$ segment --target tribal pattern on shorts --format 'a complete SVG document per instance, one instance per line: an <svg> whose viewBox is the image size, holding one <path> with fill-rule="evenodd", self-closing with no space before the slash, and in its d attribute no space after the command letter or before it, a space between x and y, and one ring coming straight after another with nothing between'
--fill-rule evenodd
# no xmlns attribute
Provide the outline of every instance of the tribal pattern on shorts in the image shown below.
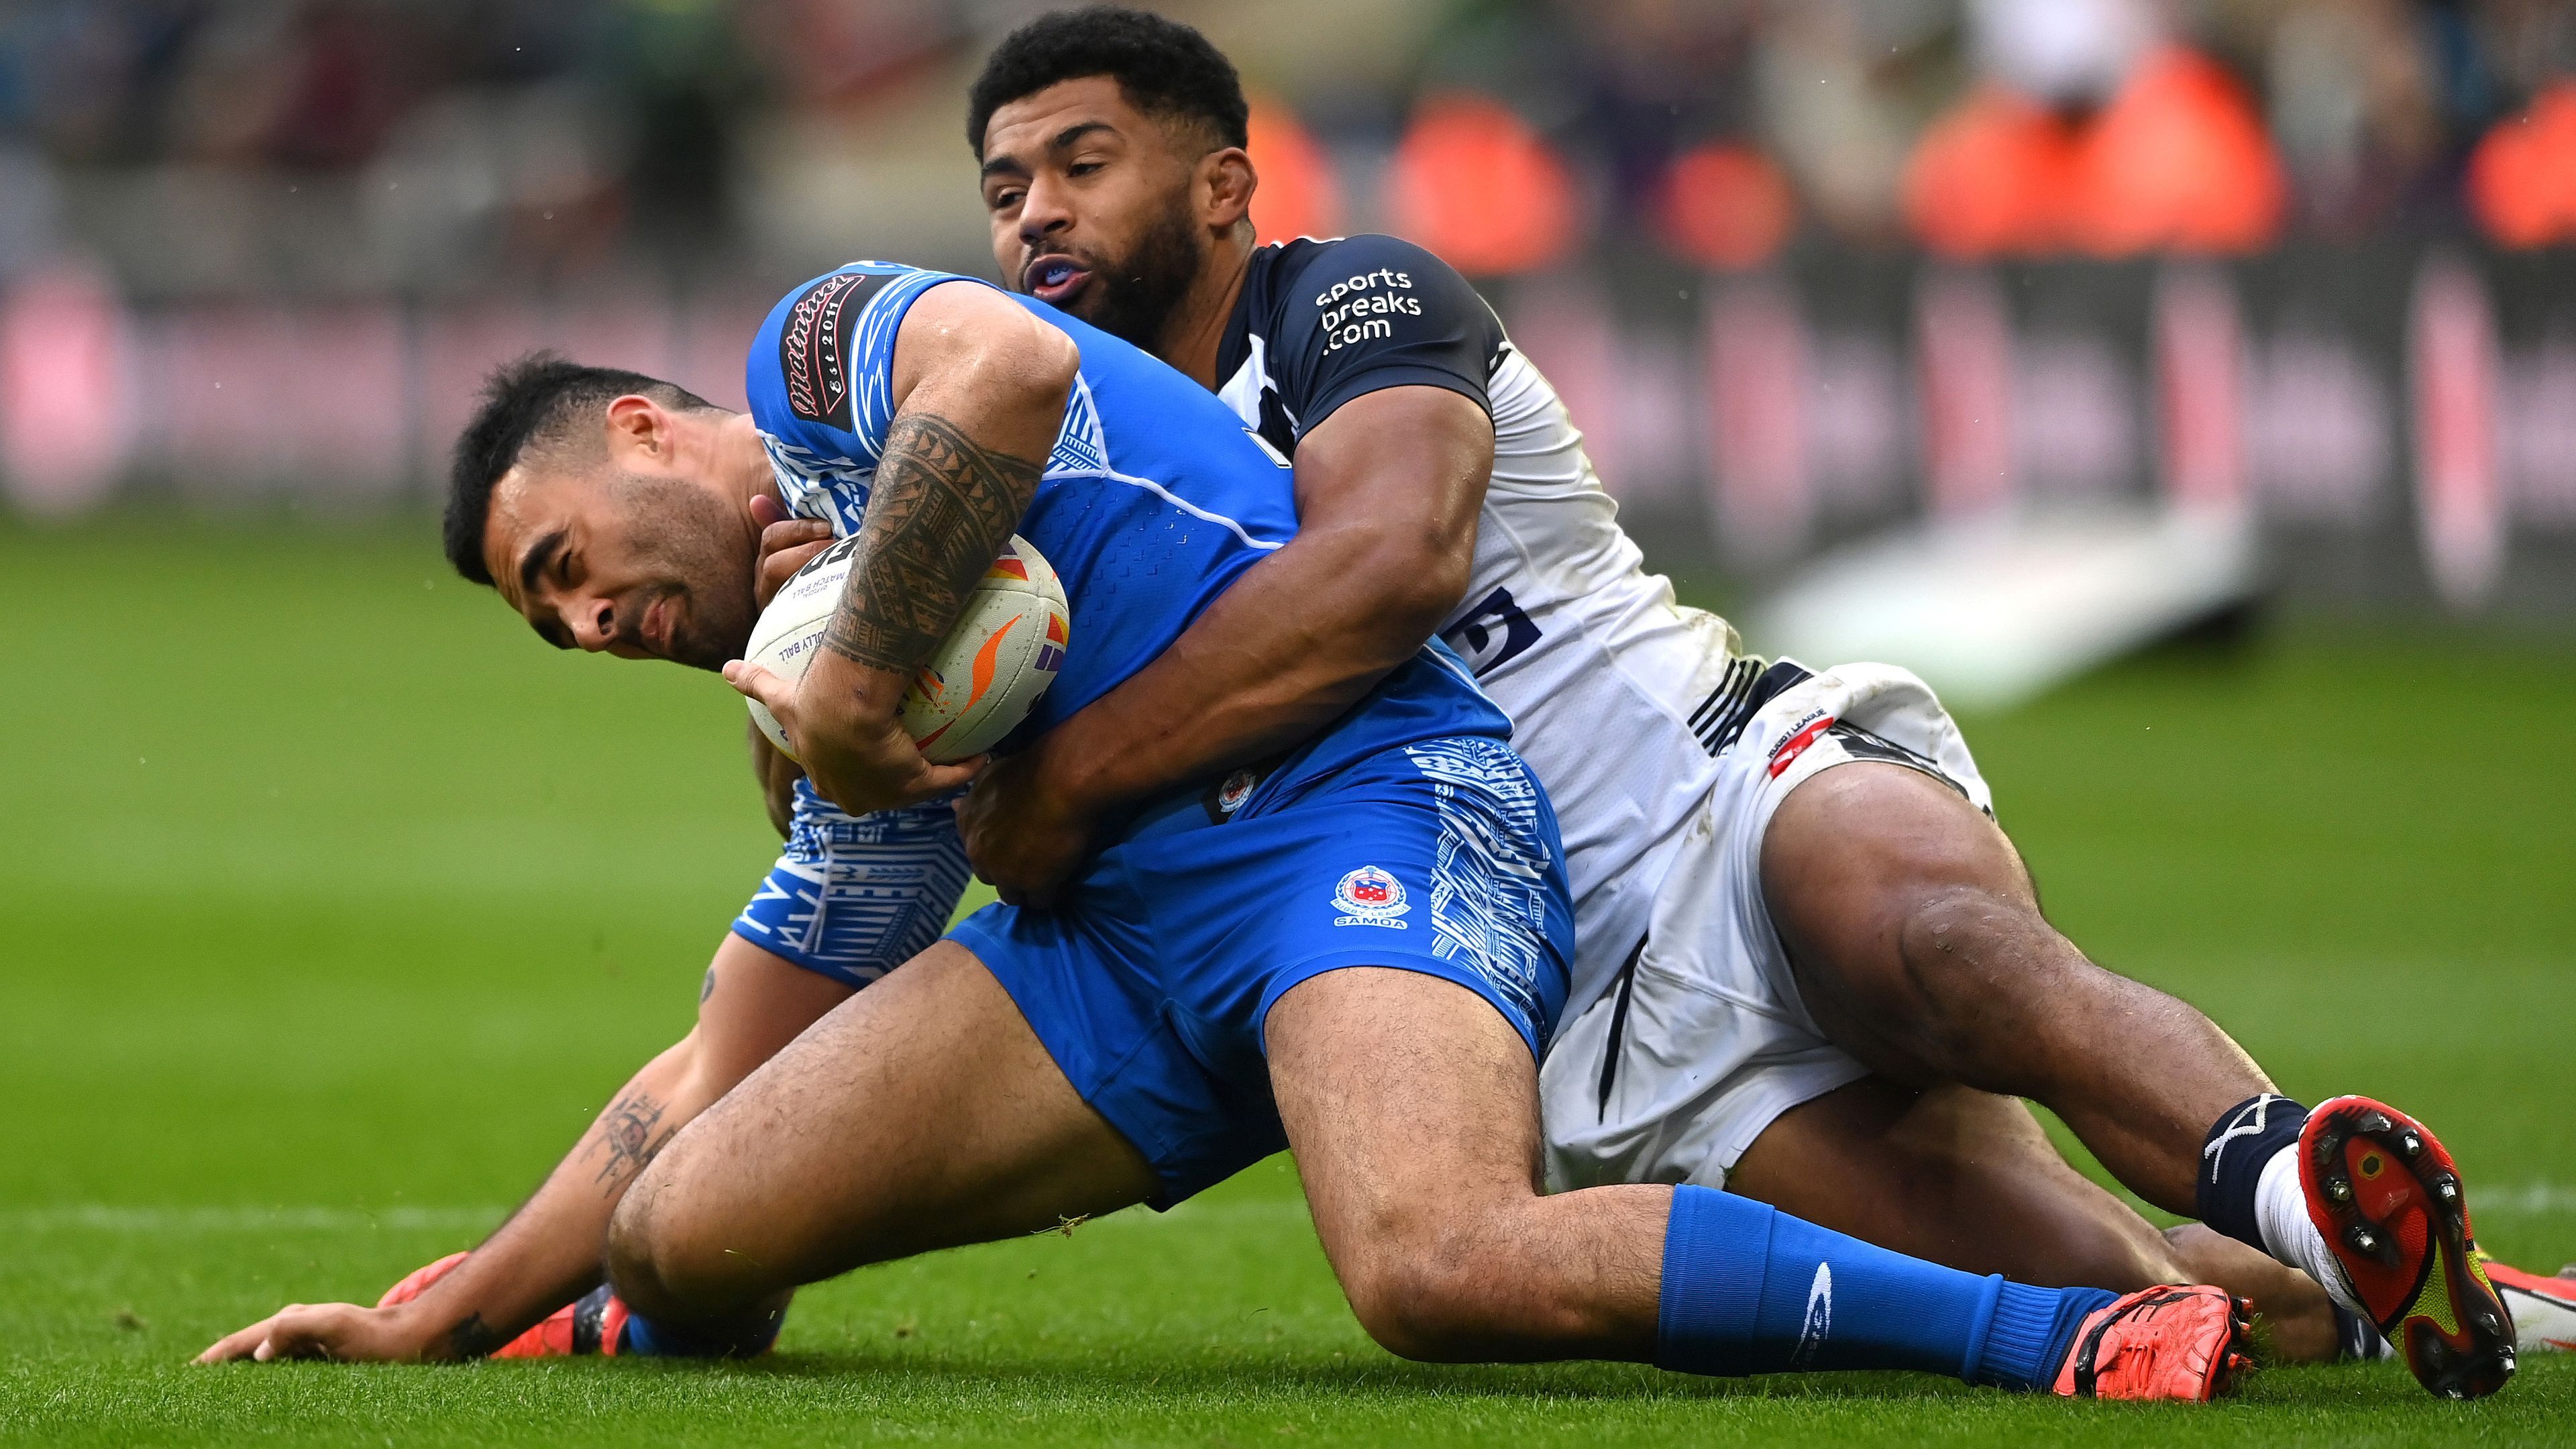
<svg viewBox="0 0 2576 1449"><path fill-rule="evenodd" d="M1545 1035L1545 1018L1538 985L1548 952L1545 879L1547 852L1540 828L1538 790L1523 761L1500 741L1460 736L1406 747L1404 752L1433 784L1443 827L1434 872L1431 907L1435 955L1473 967Z"/></svg>

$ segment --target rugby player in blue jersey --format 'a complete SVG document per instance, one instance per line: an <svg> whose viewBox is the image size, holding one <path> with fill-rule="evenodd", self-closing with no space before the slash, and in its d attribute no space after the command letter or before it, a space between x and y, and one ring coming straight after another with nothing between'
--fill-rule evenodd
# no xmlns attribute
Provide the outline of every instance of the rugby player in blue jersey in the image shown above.
<svg viewBox="0 0 2576 1449"><path fill-rule="evenodd" d="M2380 1351L2383 1329L2428 1388L2473 1394L2502 1381L2516 1348L2568 1339L2576 1285L2483 1263L2471 1242L2460 1174L2420 1124L2360 1097L2305 1111L2191 1006L2097 967L2049 924L1958 730L1919 679L1881 664L1813 670L1750 655L1721 620L1676 604L1618 526L1563 406L1465 282L1422 248L1382 235L1254 246L1244 102L1231 65L1193 30L1140 12L1103 7L1039 18L1001 43L973 88L968 120L1000 276L1171 361L1294 460L1302 532L1183 635L1168 656L981 780L965 809L971 857L1008 897L1039 898L1082 860L1095 820L1130 798L1251 757L1342 704L1427 636L1451 641L1515 721L1514 742L1550 793L1563 825L1579 935L1568 1009L1541 1079L1550 1182L1717 1181L1836 1228L1964 1268L2118 1286L2199 1276L2255 1295L2297 1357ZM2056 1109L2126 1184L2161 1207L2207 1221L2165 1237L2064 1163L2017 1099L2026 1094ZM2328 1150L2373 1183L2300 1164Z"/></svg>
<svg viewBox="0 0 2576 1449"><path fill-rule="evenodd" d="M1362 1324L1390 1350L1428 1360L1626 1358L1702 1373L1901 1367L2065 1395L2201 1399L2225 1387L2239 1362L2243 1320L2218 1288L2042 1289L1917 1262L1702 1185L1621 1184L1542 1194L1537 1061L1565 998L1572 915L1553 815L1507 738L1509 725L1445 646L1428 643L1254 764L1131 802L1047 908L995 904L927 944L957 894L948 796L975 771L927 764L896 723L895 702L1001 544L1016 530L1055 563L1073 603L1074 641L1059 681L1004 749L1021 749L1141 670L1297 529L1291 470L1210 394L1122 341L984 283L902 267L853 264L782 300L751 349L749 417L710 408L663 382L542 362L504 373L458 452L449 554L554 645L714 667L776 712L806 764L794 847L720 953L694 1034L640 1074L533 1199L480 1249L381 1307L294 1306L213 1346L205 1358L429 1359L490 1354L599 1281L603 1226L608 1281L594 1346L634 1353L752 1351L767 1341L792 1288L863 1264L1186 1196L1282 1146L1293 1146L1324 1250ZM782 509L859 542L827 651L795 687L728 661L748 633L761 519Z"/></svg>

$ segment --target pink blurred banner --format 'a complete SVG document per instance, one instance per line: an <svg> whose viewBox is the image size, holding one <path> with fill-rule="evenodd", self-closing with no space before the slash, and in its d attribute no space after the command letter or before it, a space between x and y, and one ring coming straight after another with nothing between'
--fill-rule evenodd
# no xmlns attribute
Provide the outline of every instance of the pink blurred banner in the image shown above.
<svg viewBox="0 0 2576 1449"><path fill-rule="evenodd" d="M2489 606L2518 567L2557 567L2520 544L2576 530L2576 318L2527 304L2534 278L2487 257L2436 248L2384 256L2366 306L2302 303L2292 269L2174 258L2117 267L1880 262L1876 273L1777 264L1716 274L1559 269L1495 288L1513 339L1555 382L1608 489L1669 547L1770 576L1836 541L1917 518L1956 519L2125 499L2259 514L2273 529L2363 539L2399 532L2422 566L2409 585L2464 611ZM92 268L64 262L27 273L0 293L0 502L26 516L73 515L135 483L203 501L286 496L357 507L435 503L453 444L493 366L538 348L668 378L725 407L742 406L742 350L770 300L757 291L638 285L529 297L127 305Z"/></svg>
<svg viewBox="0 0 2576 1449"><path fill-rule="evenodd" d="M135 392L126 315L102 278L83 266L61 265L35 274L0 294L0 481L11 501L30 514L47 517L77 512L102 500L115 485L129 459Z"/></svg>

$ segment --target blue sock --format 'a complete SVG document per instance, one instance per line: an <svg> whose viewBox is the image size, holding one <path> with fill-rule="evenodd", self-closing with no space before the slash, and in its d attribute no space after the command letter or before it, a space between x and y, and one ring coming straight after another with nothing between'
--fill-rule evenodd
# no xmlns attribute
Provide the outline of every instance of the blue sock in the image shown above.
<svg viewBox="0 0 2576 1449"><path fill-rule="evenodd" d="M1701 1186L1676 1187L1664 1247L1656 1364L1667 1369L1721 1375L1852 1369L1909 1369L1955 1375L1970 1382L2022 1389L2047 1388L2053 1381L2084 1318L2118 1296L2098 1289L2043 1289L1947 1269L1831 1232L1756 1202Z"/></svg>
<svg viewBox="0 0 2576 1449"><path fill-rule="evenodd" d="M2260 1232L2256 1195L2262 1171L2282 1148L2296 1145L2310 1111L2292 1099L2275 1094L2260 1094L2237 1105L2219 1118L2207 1131L2196 1189L2197 1214L2208 1227L2269 1254L2271 1250Z"/></svg>
<svg viewBox="0 0 2576 1449"><path fill-rule="evenodd" d="M637 1313L628 1315L616 1349L620 1355L707 1358L756 1356L773 1345L783 1324L786 1306L782 1301L775 1306L758 1309L733 1320L710 1325L657 1324Z"/></svg>

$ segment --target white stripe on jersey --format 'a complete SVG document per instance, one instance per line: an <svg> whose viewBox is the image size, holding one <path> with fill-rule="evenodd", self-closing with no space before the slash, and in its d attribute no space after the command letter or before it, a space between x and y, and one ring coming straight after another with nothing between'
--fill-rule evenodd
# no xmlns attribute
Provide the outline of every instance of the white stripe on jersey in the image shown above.
<svg viewBox="0 0 2576 1449"><path fill-rule="evenodd" d="M1139 488L1154 494L1175 509L1205 521L1223 526L1245 545L1258 550L1272 551L1285 547L1285 541L1267 541L1253 537L1236 519L1200 507L1182 498L1154 480L1122 473L1104 467L1095 469L1049 469L1045 476L1049 479L1096 478Z"/></svg>

